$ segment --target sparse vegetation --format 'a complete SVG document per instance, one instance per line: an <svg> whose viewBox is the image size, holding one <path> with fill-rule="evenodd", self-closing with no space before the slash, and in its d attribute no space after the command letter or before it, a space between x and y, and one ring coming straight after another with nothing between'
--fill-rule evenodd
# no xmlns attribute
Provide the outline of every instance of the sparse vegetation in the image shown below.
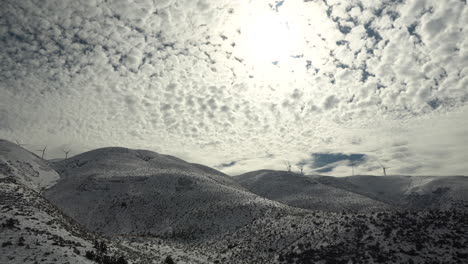
<svg viewBox="0 0 468 264"><path fill-rule="evenodd" d="M19 223L19 220L13 218L9 218L5 221L6 222L2 224L2 227L7 228L11 228L9 229L16 228Z"/></svg>
<svg viewBox="0 0 468 264"><path fill-rule="evenodd" d="M127 264L128 262L123 255L119 256L115 253L112 255L108 255L108 248L107 244L103 241L95 241L94 246L95 251L86 251L85 256L87 258L96 262L100 264Z"/></svg>
<svg viewBox="0 0 468 264"><path fill-rule="evenodd" d="M7 241L2 243L2 247L5 247L13 245L14 244L10 241Z"/></svg>
<svg viewBox="0 0 468 264"><path fill-rule="evenodd" d="M171 256L167 256L165 260L165 264L175 264L175 263Z"/></svg>

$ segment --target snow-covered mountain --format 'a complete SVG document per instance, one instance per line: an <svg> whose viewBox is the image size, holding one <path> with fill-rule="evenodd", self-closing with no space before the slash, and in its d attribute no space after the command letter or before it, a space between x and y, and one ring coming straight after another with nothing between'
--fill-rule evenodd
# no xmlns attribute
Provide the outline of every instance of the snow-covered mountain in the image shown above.
<svg viewBox="0 0 468 264"><path fill-rule="evenodd" d="M33 190L40 191L49 188L55 184L60 177L56 171L49 167L49 163L36 155L21 147L9 141L0 139L0 178L12 177L14 176L17 180Z"/></svg>
<svg viewBox="0 0 468 264"><path fill-rule="evenodd" d="M45 192L46 197L66 213L91 230L111 235L134 234L148 234L166 237L187 238L210 237L234 230L268 214L295 210L279 203L262 198L245 190L233 181L231 177L213 169L200 165L188 163L178 158L143 150L134 150L122 148L103 148L81 154L53 164L62 177L57 184Z"/></svg>
<svg viewBox="0 0 468 264"><path fill-rule="evenodd" d="M318 180L319 176L310 176L284 171L260 170L233 177L236 182L250 191L263 197L292 206L306 209L337 212L342 211L363 212L389 210L392 207L387 204L357 193L331 185L323 184Z"/></svg>

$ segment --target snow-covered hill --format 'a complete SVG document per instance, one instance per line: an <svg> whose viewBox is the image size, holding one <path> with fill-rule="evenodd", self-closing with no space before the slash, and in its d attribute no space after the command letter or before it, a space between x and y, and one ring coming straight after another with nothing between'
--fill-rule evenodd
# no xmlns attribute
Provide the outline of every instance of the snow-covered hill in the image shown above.
<svg viewBox="0 0 468 264"><path fill-rule="evenodd" d="M205 166L188 163L177 158L143 150L133 150L122 148L105 148L92 151L55 163L54 166L61 176L59 182L46 192L46 196L66 213L91 230L105 233L109 235L136 234L148 234L166 237L188 238L210 237L234 230L268 214L274 212L282 212L295 209L260 197L245 190L234 182L229 176Z"/></svg>
<svg viewBox="0 0 468 264"><path fill-rule="evenodd" d="M394 209L447 209L454 208L468 210L468 176L449 176L445 177L427 176L363 176L337 177L314 175L303 175L296 173L282 171L260 170L233 177L236 182L248 190L263 197L292 206L307 209L326 211L346 211L361 212L378 211Z"/></svg>
<svg viewBox="0 0 468 264"><path fill-rule="evenodd" d="M97 237L85 231L81 228L73 223L71 219L64 215L55 207L37 193L12 178L0 178L0 263L95 263L85 257L85 251L92 251L93 246L93 242Z"/></svg>
<svg viewBox="0 0 468 264"><path fill-rule="evenodd" d="M143 263L149 263L147 255L122 246L97 235L87 231L49 201L43 197L41 191L52 186L59 179L59 175L44 161L35 155L15 144L0 139L0 263L95 263L88 254L97 253L94 255L107 259L108 263L114 263L125 264L126 259L137 260ZM106 244L106 252L98 252L95 247L96 243Z"/></svg>
<svg viewBox="0 0 468 264"><path fill-rule="evenodd" d="M238 263L291 263L302 264L325 263L337 263L341 264L354 263L451 263L455 264L468 263L468 214L462 211L450 210L445 211L429 210L421 211L391 211L367 213L342 213L320 212L274 216L256 221L235 232L228 234L222 238L223 244L217 241L204 244L206 251L211 253L213 263L233 264Z"/></svg>
<svg viewBox="0 0 468 264"><path fill-rule="evenodd" d="M42 159L36 155L21 147L9 141L0 139L0 178L13 177L26 186L34 190L39 191L49 188L56 183L59 178L58 173L51 168L49 166L48 162Z"/></svg>
<svg viewBox="0 0 468 264"><path fill-rule="evenodd" d="M292 206L307 209L327 211L342 211L363 212L389 210L391 206L363 195L329 185L323 184L317 180L319 176L311 176L283 171L262 170L246 173L232 178L242 186L254 193L266 198Z"/></svg>
<svg viewBox="0 0 468 264"><path fill-rule="evenodd" d="M447 176L443 177L431 176L356 176L339 178L323 176L317 177L317 181L323 184L359 194L402 208L415 209L448 209L452 208L468 210L468 177L464 176Z"/></svg>

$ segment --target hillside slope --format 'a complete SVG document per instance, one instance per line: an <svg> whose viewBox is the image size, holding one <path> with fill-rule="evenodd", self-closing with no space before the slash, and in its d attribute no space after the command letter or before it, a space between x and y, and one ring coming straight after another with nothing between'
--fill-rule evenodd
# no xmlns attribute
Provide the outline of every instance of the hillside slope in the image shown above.
<svg viewBox="0 0 468 264"><path fill-rule="evenodd" d="M46 192L46 196L69 215L91 230L104 233L108 235L149 234L164 237L174 237L188 239L214 236L236 229L272 212L285 212L293 209L275 202L262 198L244 190L229 177L220 172L204 166L188 163L180 159L148 151L119 148L104 148L81 154L53 164L62 177L58 183Z"/></svg>
<svg viewBox="0 0 468 264"><path fill-rule="evenodd" d="M0 178L10 177L14 176L17 180L33 190L40 191L49 188L55 184L59 178L59 174L50 167L47 161L41 159L41 158L25 149L9 141L0 139Z"/></svg>
<svg viewBox="0 0 468 264"><path fill-rule="evenodd" d="M275 263L279 264L294 263L298 264L329 263L345 264L350 263L454 263L468 263L468 216L466 212L454 210L440 211L432 210L430 211L392 211L368 213L341 213L319 212L273 216L259 220L237 231L225 235L222 240L204 244L206 251L210 253L213 262L226 264L245 263Z"/></svg>
<svg viewBox="0 0 468 264"><path fill-rule="evenodd" d="M0 263L96 263L85 256L86 252L96 252L94 246L95 242L100 241L108 244L106 255L110 260L114 253L119 255L114 258L134 254L133 259L147 261L141 256L135 255L132 250L121 251L116 244L112 243L101 237L87 231L80 226L71 218L62 213L58 208L42 196L41 192L55 184L60 176L44 160L17 145L5 140L0 140Z"/></svg>
<svg viewBox="0 0 468 264"><path fill-rule="evenodd" d="M251 172L234 179L206 166L188 163L177 158L148 151L119 148L100 149L53 163L53 169L35 155L10 142L2 141L0 148L0 263L93 263L85 252L97 252L96 241L104 241L108 246L105 254L117 258L122 255L131 263L172 263L216 263L231 264L266 263L468 263L468 220L466 201L467 192L466 177L417 177L397 176L385 177L363 176L339 178L316 176L306 176L284 172L266 171ZM112 236L112 241L82 228L77 222L92 230ZM268 200L250 192L246 188L275 200ZM281 203L314 210L294 208ZM54 169L60 173L59 181Z"/></svg>
<svg viewBox="0 0 468 264"><path fill-rule="evenodd" d="M120 238L112 241L90 232L77 224L75 220L65 214L48 200L44 198L40 191L45 189L40 186L50 186L54 184L58 175L53 169L49 167L47 162L17 145L7 141L1 141L0 148L0 158L3 162L0 173L0 263L97 263L89 258L88 253L93 252L95 256L104 257L115 262L105 262L108 263L132 263L162 263L169 253L176 259L190 263L206 263L202 252L196 254L188 252L174 244L168 245L160 241L152 247L152 251L143 251L128 245L128 240ZM96 246L97 242L106 244L106 252L99 252Z"/></svg>
<svg viewBox="0 0 468 264"><path fill-rule="evenodd" d="M384 203L354 192L321 183L317 180L317 176L309 176L283 171L262 170L247 173L239 176L233 177L235 181L248 190L263 197L292 206L306 209L337 212L342 211L362 212L369 211L388 210L392 207Z"/></svg>
<svg viewBox="0 0 468 264"><path fill-rule="evenodd" d="M69 218L65 216L46 200L41 197L38 193L18 182L13 178L1 178L0 183L0 263L95 263L85 258L85 251L91 251L93 242L96 237L77 226Z"/></svg>
<svg viewBox="0 0 468 264"><path fill-rule="evenodd" d="M415 209L468 209L468 181L468 177L464 176L446 176L442 177L432 176L356 176L339 178L335 177L322 176L317 178L317 181L323 184L359 194L393 205L400 208Z"/></svg>

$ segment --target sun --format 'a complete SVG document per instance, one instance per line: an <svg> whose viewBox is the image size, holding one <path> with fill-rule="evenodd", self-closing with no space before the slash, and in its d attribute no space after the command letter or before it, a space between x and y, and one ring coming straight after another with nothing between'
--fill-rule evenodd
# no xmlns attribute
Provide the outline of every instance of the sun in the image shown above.
<svg viewBox="0 0 468 264"><path fill-rule="evenodd" d="M243 39L242 40L242 48L248 60L252 61L256 64L275 64L283 62L287 60L294 55L293 51L298 41L298 34L293 25L289 22L287 18L275 13L265 13L263 14L253 14L247 18L242 28Z"/></svg>
<svg viewBox="0 0 468 264"><path fill-rule="evenodd" d="M256 18L252 23L252 26L248 29L246 33L249 43L251 54L254 57L259 60L268 62L284 60L288 55L290 51L291 41L291 33L286 20L278 16L269 15Z"/></svg>

